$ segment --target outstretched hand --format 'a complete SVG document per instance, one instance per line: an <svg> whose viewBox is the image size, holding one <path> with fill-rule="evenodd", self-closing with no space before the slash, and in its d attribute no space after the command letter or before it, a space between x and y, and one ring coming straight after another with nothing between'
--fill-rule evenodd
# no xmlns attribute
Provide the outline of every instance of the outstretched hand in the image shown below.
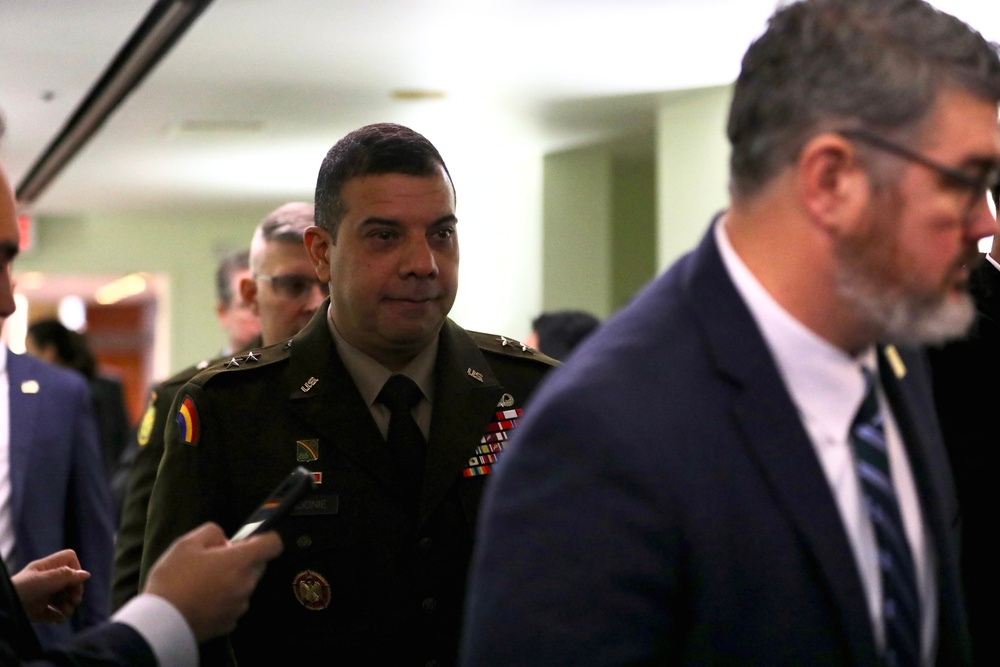
<svg viewBox="0 0 1000 667"><path fill-rule="evenodd" d="M228 633L235 627L237 619L248 609L249 599L268 562L280 554L283 548L280 538L273 531L231 544L217 524L206 523L177 539L150 570L144 592L157 595L172 603L186 619L199 642Z"/></svg>
<svg viewBox="0 0 1000 667"><path fill-rule="evenodd" d="M66 549L30 563L18 573L11 577L27 615L33 621L56 623L66 620L80 603L83 597L83 582L91 575L81 568L74 550Z"/></svg>

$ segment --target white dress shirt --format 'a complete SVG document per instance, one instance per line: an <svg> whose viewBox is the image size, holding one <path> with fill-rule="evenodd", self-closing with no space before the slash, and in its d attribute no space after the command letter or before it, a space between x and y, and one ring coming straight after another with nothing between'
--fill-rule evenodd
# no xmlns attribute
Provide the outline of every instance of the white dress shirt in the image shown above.
<svg viewBox="0 0 1000 667"><path fill-rule="evenodd" d="M714 233L726 269L759 328L795 405L829 485L853 552L866 597L877 645L881 649L885 645L880 576L875 535L869 516L863 505L849 437L850 429L866 390L862 366L875 370L877 359L874 345L857 357L851 357L804 326L775 301L738 256L728 239L721 217L715 226ZM902 437L881 389L877 395L884 420L891 473L907 537L913 557L921 600L922 623L921 632L923 664L932 664L936 649L937 605L934 552L920 510L919 499Z"/></svg>

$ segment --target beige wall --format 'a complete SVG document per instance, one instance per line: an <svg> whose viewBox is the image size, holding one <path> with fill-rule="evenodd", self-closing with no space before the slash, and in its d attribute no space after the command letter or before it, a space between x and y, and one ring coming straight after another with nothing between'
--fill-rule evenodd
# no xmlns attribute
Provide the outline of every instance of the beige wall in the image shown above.
<svg viewBox="0 0 1000 667"><path fill-rule="evenodd" d="M626 303L636 291L698 242L713 216L727 204L728 144L723 133L731 89L730 85L664 94L656 101L654 134L644 155L634 149L635 140L625 137L548 155L544 161L542 303L545 310L570 308L586 310L605 318Z"/></svg>
<svg viewBox="0 0 1000 667"><path fill-rule="evenodd" d="M167 300L158 304L158 317L162 317L166 327L160 358L153 361L158 375L178 370L206 357L216 355L225 341L214 314L214 273L220 251L248 246L254 227L264 212L231 215L173 216L165 215L125 217L60 218L46 217L35 221L34 248L17 259L14 272L41 271L54 274L88 274L121 275L133 272L155 273L163 284L159 290Z"/></svg>

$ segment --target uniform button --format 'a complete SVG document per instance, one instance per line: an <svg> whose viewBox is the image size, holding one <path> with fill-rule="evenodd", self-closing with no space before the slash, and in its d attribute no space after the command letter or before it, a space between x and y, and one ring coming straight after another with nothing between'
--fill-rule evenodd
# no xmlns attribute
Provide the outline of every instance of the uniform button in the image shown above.
<svg viewBox="0 0 1000 667"><path fill-rule="evenodd" d="M429 550L432 545L432 539L429 537L424 537L419 540L419 545L421 549L425 550Z"/></svg>
<svg viewBox="0 0 1000 667"><path fill-rule="evenodd" d="M428 613L433 612L436 608L437 603L435 599L431 597L423 599L422 606L423 610Z"/></svg>
<svg viewBox="0 0 1000 667"><path fill-rule="evenodd" d="M297 538L296 543L299 548L304 549L308 548L312 545L312 541L311 537L304 535Z"/></svg>

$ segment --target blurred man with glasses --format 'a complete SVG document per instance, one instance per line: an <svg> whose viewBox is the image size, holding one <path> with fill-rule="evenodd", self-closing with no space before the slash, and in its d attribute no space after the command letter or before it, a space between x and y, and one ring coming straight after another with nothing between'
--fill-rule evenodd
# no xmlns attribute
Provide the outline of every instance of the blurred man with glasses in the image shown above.
<svg viewBox="0 0 1000 667"><path fill-rule="evenodd" d="M215 364L225 366L253 351L288 339L306 325L328 294L328 286L318 280L309 260L303 240L305 230L313 224L313 204L293 202L281 206L270 213L256 228L251 244L249 260L250 273L240 279L237 296L260 321L260 336L246 348L212 361L204 361L181 372L152 388L144 416L138 430L134 464L129 475L117 540L112 582L112 608L116 610L137 594L148 504L164 448L163 436L170 405L181 386L199 372Z"/></svg>
<svg viewBox="0 0 1000 667"><path fill-rule="evenodd" d="M1000 163L1000 52L979 33L921 0L803 0L782 3L744 55L728 114L730 206L712 222L699 244L602 325L536 393L517 438L483 499L464 629L463 663L469 667L575 665L969 665L972 659L958 561L959 506L937 419L923 345L963 336L976 315L967 287L979 240L997 231L986 197Z"/></svg>
<svg viewBox="0 0 1000 667"><path fill-rule="evenodd" d="M259 225L254 234L250 251L250 277L241 280L240 293L261 320L261 336L265 345L276 343L295 334L305 326L329 293L329 286L318 279L305 249L303 235L306 228L313 224L313 205L305 203L289 203L275 210Z"/></svg>

